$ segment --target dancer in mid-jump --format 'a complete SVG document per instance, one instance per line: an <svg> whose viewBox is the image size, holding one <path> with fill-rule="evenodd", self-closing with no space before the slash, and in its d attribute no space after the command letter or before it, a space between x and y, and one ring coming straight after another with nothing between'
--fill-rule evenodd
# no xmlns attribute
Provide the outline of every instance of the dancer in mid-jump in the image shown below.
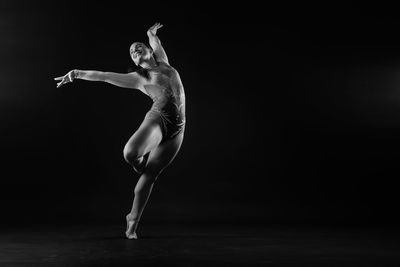
<svg viewBox="0 0 400 267"><path fill-rule="evenodd" d="M137 239L136 230L144 209L151 193L154 183L160 174L172 161L180 149L184 137L185 121L185 98L184 89L178 72L170 65L166 54L157 35L157 30L163 26L157 23L148 29L147 34L149 38L150 47L140 42L133 43L130 47L130 55L135 64L139 67L137 71L125 74L90 70L71 70L65 75L54 79L58 81L57 88L76 79L106 82L124 88L137 89L150 97L154 101L151 109L147 112L141 125L128 141L123 151L124 158L140 176L134 190L134 197L131 212L125 216L127 225L125 234L128 239Z"/></svg>

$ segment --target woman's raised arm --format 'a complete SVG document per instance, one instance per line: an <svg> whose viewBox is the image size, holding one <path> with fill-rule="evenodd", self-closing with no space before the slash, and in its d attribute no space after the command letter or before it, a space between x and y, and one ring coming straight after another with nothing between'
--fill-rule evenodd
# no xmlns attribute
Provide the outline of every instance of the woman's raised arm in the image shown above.
<svg viewBox="0 0 400 267"><path fill-rule="evenodd" d="M149 38L149 40L150 46L151 46L158 61L162 61L168 64L169 66L168 58L165 51L162 46L160 40L156 34L158 29L164 26L159 23L155 23L153 26L148 29L147 34Z"/></svg>

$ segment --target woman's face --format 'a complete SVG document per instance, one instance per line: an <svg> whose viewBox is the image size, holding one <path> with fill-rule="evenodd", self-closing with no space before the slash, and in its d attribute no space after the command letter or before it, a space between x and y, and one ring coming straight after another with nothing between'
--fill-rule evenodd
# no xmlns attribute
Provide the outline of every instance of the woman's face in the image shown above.
<svg viewBox="0 0 400 267"><path fill-rule="evenodd" d="M144 44L139 42L136 42L132 44L130 48L130 54L132 59L136 65L138 65L145 60L150 59L152 55L152 50L149 48Z"/></svg>

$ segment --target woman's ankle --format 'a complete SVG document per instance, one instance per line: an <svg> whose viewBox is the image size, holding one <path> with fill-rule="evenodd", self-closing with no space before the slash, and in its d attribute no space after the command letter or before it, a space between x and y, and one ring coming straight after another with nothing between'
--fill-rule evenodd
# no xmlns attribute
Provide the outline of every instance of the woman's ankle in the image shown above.
<svg viewBox="0 0 400 267"><path fill-rule="evenodd" d="M128 213L126 216L127 220L130 221L135 221L135 222L139 221L138 218L139 217L131 213Z"/></svg>

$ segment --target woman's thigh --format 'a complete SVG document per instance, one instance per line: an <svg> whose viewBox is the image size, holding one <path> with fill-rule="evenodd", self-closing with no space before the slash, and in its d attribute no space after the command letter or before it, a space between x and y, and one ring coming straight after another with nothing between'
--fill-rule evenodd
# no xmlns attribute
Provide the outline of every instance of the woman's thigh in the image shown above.
<svg viewBox="0 0 400 267"><path fill-rule="evenodd" d="M124 153L125 157L140 157L145 155L157 147L160 143L162 139L162 133L160 125L155 121L145 119L142 123L138 129L130 138L126 144L124 149Z"/></svg>
<svg viewBox="0 0 400 267"><path fill-rule="evenodd" d="M183 141L184 133L182 132L172 139L164 142L160 144L154 149L150 153L147 163L145 173L150 174L154 176L158 176L173 160L179 151Z"/></svg>

